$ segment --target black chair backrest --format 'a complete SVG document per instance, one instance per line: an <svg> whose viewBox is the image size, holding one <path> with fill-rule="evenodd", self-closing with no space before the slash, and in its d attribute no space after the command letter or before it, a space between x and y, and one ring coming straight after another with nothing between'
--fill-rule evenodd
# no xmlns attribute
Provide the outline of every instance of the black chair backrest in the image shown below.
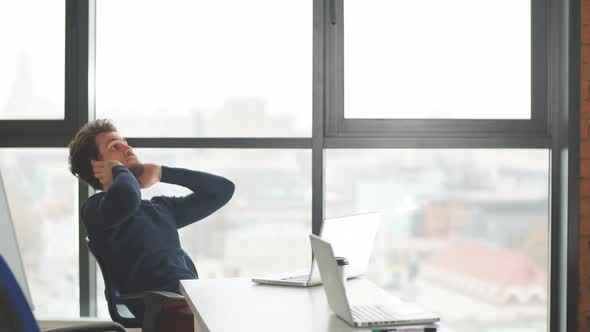
<svg viewBox="0 0 590 332"><path fill-rule="evenodd" d="M40 331L26 298L8 265L0 254L0 331L21 332L38 332Z"/></svg>
<svg viewBox="0 0 590 332"><path fill-rule="evenodd" d="M105 286L105 290L104 292L107 303L110 316L112 320L128 328L139 328L143 325L141 319L123 316L120 310L130 312L126 304L120 298L120 293L114 285L109 271L103 263L93 242L88 239L86 239L87 246L99 265L102 273Z"/></svg>

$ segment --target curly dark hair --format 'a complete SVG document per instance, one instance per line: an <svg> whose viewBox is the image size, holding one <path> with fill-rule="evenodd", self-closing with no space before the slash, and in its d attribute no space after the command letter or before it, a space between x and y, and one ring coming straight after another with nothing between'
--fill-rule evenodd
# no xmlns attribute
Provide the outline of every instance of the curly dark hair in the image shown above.
<svg viewBox="0 0 590 332"><path fill-rule="evenodd" d="M96 190L101 189L101 184L94 176L90 160L99 160L99 153L95 138L98 135L105 132L114 132L118 130L109 119L98 119L81 127L69 144L69 167L71 173L91 186Z"/></svg>

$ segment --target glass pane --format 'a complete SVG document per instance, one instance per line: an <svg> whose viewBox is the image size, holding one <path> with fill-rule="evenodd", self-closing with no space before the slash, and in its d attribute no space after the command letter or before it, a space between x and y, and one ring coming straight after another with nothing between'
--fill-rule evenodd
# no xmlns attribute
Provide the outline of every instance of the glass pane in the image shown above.
<svg viewBox="0 0 590 332"><path fill-rule="evenodd" d="M284 150L150 149L135 149L142 162L153 162L169 166L186 168L203 171L226 177L235 183L236 189L233 197L227 205L209 217L180 230L182 245L194 261L201 278L246 277L309 268L311 253L308 236L311 231L311 152L307 150ZM159 183L143 191L143 198L147 199L155 195L184 195L189 193L187 188ZM103 293L104 285L100 278L98 282L99 312L100 317L109 317Z"/></svg>
<svg viewBox="0 0 590 332"><path fill-rule="evenodd" d="M34 306L34 314L37 319L54 318L79 318L78 226L77 180L68 170L68 149L45 149L3 148L0 152L0 171L4 180L10 208Z"/></svg>
<svg viewBox="0 0 590 332"><path fill-rule="evenodd" d="M65 1L22 0L24 1L0 1L0 34L2 41L2 50L0 54L0 110L0 120L13 119L64 119L64 112L65 10Z"/></svg>
<svg viewBox="0 0 590 332"><path fill-rule="evenodd" d="M414 301L439 314L443 322L456 332L525 331L546 331L548 303L548 231L549 227L548 206L549 152L545 150L458 150L424 150L405 149L401 150L327 150L326 187L326 208L328 217L377 210L382 212L382 223L375 245L368 278L397 296L410 301Z"/></svg>
<svg viewBox="0 0 590 332"><path fill-rule="evenodd" d="M365 0L344 2L344 74L344 103L345 118L428 119L531 119L531 1L516 0L504 0L489 2L465 0L440 1L436 0L414 1Z"/></svg>
<svg viewBox="0 0 590 332"><path fill-rule="evenodd" d="M183 0L163 1L105 1L97 1L96 92L96 113L99 118L111 118L129 136L252 137L311 136L312 90L312 1L258 0L251 1L231 0L205 1Z"/></svg>

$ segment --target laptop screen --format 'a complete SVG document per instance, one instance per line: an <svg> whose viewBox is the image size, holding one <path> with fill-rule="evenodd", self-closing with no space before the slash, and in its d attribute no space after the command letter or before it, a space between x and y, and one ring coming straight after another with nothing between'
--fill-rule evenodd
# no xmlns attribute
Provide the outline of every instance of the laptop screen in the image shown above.
<svg viewBox="0 0 590 332"><path fill-rule="evenodd" d="M380 222L380 213L374 212L327 219L322 224L321 237L330 243L336 256L344 257L348 260L347 273L348 278L361 276L366 273L372 253L377 232ZM320 282L321 278L317 265L314 258L311 270L311 278L310 282Z"/></svg>

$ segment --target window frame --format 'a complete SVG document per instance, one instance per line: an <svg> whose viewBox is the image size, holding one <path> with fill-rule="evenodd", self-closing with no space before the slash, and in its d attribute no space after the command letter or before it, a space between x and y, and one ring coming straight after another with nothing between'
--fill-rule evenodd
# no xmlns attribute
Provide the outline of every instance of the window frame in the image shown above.
<svg viewBox="0 0 590 332"><path fill-rule="evenodd" d="M517 145L525 145L529 140L549 146L550 142L549 107L550 94L549 85L550 80L548 65L550 61L549 50L549 39L551 27L549 23L550 0L531 1L531 42L532 46L531 59L531 120L499 119L348 119L344 117L344 32L345 28L343 0L330 0L329 23L326 33L329 39L326 49L328 66L333 76L332 84L328 85L327 98L328 107L326 108L327 136L333 138L345 137L386 138L391 141L396 139L400 146L404 146L404 139L409 138L421 142L420 146L428 146L442 139L450 139L449 143L454 144L457 138L474 139L483 143L487 141L491 145L503 146L507 143Z"/></svg>

